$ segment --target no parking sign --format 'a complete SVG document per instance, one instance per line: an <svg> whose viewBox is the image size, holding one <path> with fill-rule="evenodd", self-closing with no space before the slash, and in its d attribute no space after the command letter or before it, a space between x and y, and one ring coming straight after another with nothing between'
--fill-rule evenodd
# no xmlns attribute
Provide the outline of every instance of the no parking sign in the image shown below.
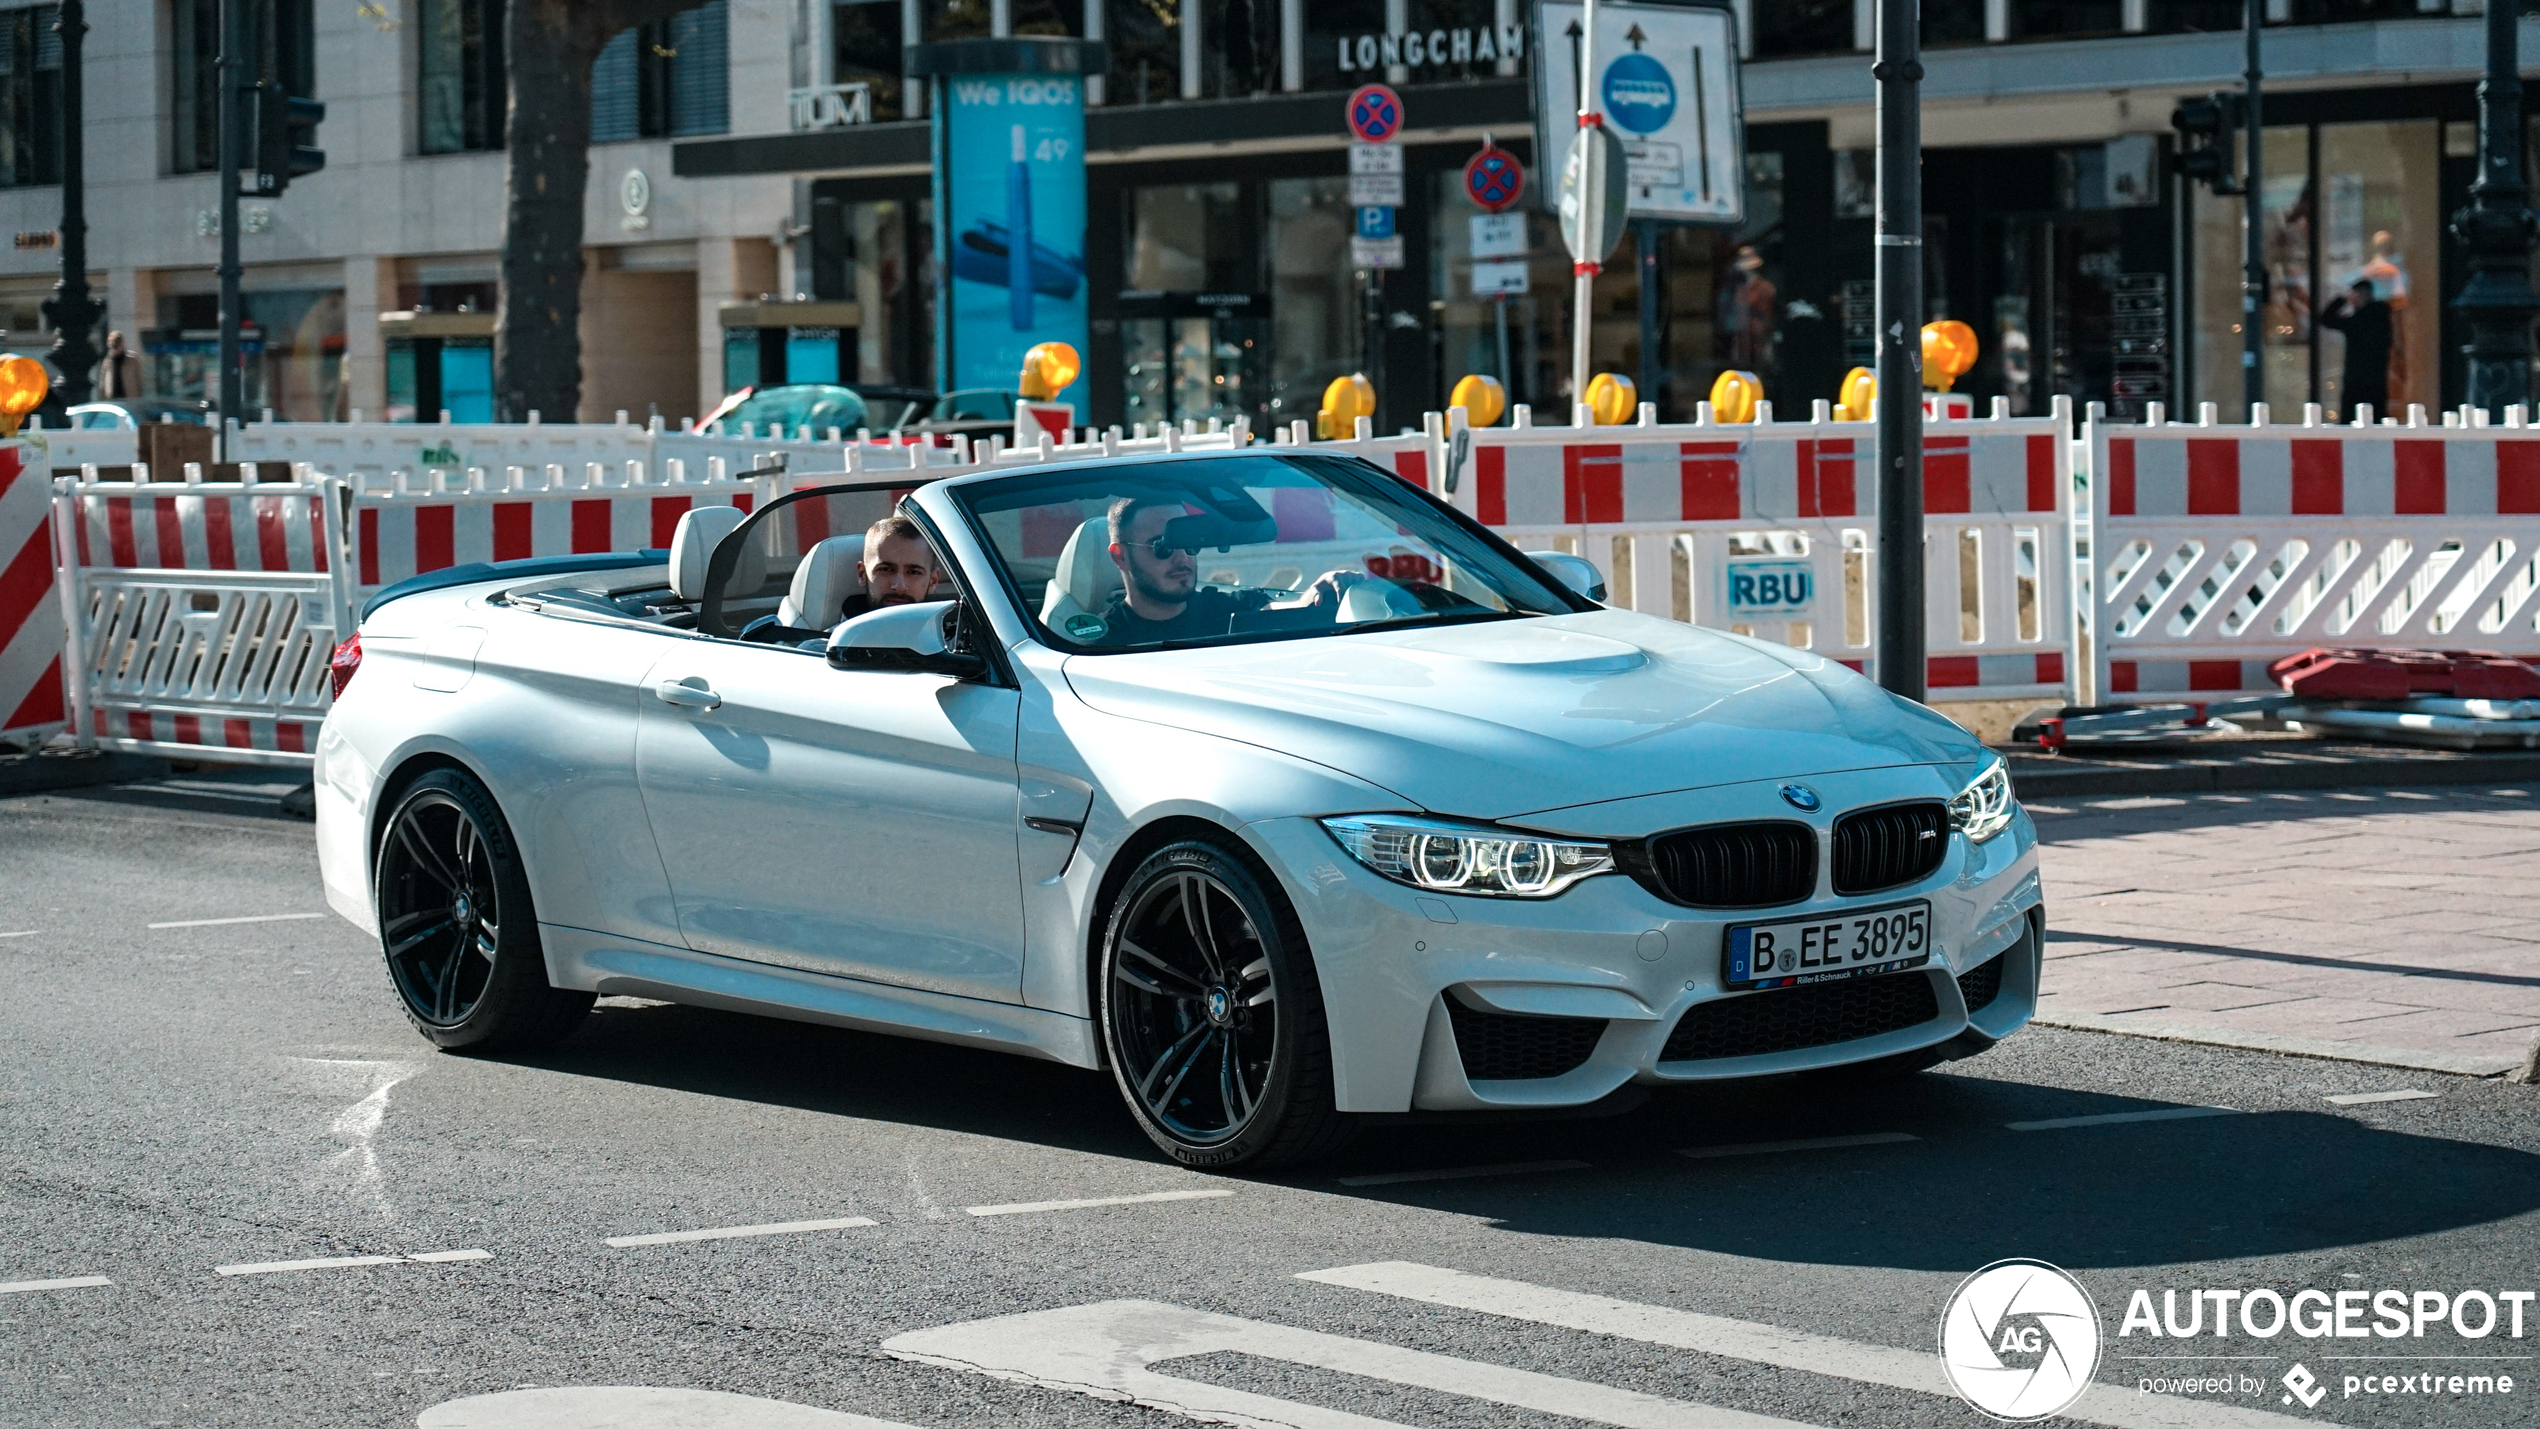
<svg viewBox="0 0 2540 1429"><path fill-rule="evenodd" d="M1464 185L1469 197L1487 213L1499 213L1514 205L1522 195L1525 187L1525 173L1522 165L1513 154L1486 141L1485 146L1468 161L1463 172Z"/></svg>
<svg viewBox="0 0 2540 1429"><path fill-rule="evenodd" d="M1350 95L1347 107L1347 121L1352 135L1362 143L1389 143L1398 135L1404 124L1404 109L1399 95L1386 84L1372 83L1360 87Z"/></svg>

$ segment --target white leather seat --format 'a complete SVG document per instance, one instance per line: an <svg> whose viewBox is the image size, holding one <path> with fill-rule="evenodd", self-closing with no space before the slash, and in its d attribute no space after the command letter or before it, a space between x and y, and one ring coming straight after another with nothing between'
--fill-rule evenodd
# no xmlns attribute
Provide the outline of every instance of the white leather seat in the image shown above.
<svg viewBox="0 0 2540 1429"><path fill-rule="evenodd" d="M693 602L703 599L710 559L718 544L745 522L747 514L731 506L696 507L680 517L671 542L670 573L673 592L681 599ZM755 594L766 578L767 560L760 541L747 541L723 592L727 600Z"/></svg>
<svg viewBox="0 0 2540 1429"><path fill-rule="evenodd" d="M794 629L828 630L843 618L843 608L848 599L866 590L859 568L865 545L863 536L834 536L816 543L803 557L794 574L788 594L780 604L777 612L780 625Z"/></svg>
<svg viewBox="0 0 2540 1429"><path fill-rule="evenodd" d="M1098 517L1084 522L1064 543L1040 613L1044 624L1064 631L1064 620L1079 613L1101 615L1121 591L1120 571L1109 555L1108 517Z"/></svg>

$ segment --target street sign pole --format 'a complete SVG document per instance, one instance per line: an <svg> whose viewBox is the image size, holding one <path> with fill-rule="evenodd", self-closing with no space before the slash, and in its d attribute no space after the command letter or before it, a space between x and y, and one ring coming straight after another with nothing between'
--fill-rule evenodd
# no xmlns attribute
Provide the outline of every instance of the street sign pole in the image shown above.
<svg viewBox="0 0 2540 1429"><path fill-rule="evenodd" d="M1878 606L1876 668L1878 683L1891 692L1919 701L1926 695L1925 568L1920 341L1922 318L1922 205L1920 165L1918 0L1880 0L1874 80L1877 86L1876 322L1878 326L1876 418Z"/></svg>
<svg viewBox="0 0 2540 1429"><path fill-rule="evenodd" d="M1571 400L1575 410L1586 403L1591 373L1591 318L1594 280L1600 270L1600 253L1574 253L1572 376ZM1598 127L1602 119L1595 109L1593 78L1596 0L1584 0L1579 50L1578 126L1582 132ZM1589 191L1583 183L1581 191L1582 209L1586 210Z"/></svg>
<svg viewBox="0 0 2540 1429"><path fill-rule="evenodd" d="M228 459L229 426L243 418L241 258L239 229L240 167L248 160L243 140L244 117L238 77L244 66L245 0L221 0L219 7L220 47L216 63L217 87L216 105L220 246L219 270L219 375L217 388L219 457Z"/></svg>
<svg viewBox="0 0 2540 1429"><path fill-rule="evenodd" d="M2243 364L2245 416L2254 417L2256 405L2264 400L2263 326L2268 284L2264 243L2261 81L2262 0L2246 0L2244 22L2245 69L2244 74L2245 134L2247 177L2244 187Z"/></svg>

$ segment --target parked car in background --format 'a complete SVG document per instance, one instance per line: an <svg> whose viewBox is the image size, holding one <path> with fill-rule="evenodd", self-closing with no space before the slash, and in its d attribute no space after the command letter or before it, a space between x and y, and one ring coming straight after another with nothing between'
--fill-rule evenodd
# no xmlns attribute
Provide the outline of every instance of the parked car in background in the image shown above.
<svg viewBox="0 0 2540 1429"><path fill-rule="evenodd" d="M68 409L69 426L79 430L131 430L150 423L172 421L207 426L213 424L211 404L203 401L185 401L170 399L131 398L104 400L77 405Z"/></svg>

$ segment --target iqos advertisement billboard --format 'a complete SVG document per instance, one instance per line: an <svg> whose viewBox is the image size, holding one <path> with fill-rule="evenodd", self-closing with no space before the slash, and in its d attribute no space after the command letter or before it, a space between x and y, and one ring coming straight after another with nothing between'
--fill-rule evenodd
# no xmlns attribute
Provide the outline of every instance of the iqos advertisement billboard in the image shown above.
<svg viewBox="0 0 2540 1429"><path fill-rule="evenodd" d="M935 70L935 189L940 381L945 389L1014 387L1025 353L1038 342L1064 341L1082 350L1088 343L1085 243L1084 88L1077 42L959 41L923 47Z"/></svg>

